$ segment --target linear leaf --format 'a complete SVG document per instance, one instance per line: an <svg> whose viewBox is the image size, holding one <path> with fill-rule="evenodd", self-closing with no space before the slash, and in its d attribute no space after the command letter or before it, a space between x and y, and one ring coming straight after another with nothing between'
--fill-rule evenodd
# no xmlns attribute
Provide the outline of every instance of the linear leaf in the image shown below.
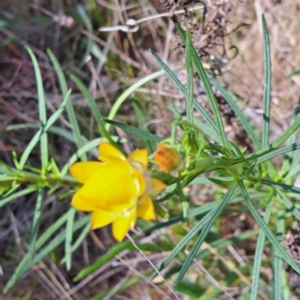
<svg viewBox="0 0 300 300"><path fill-rule="evenodd" d="M73 132L76 143L77 149L79 149L83 144L81 137L80 131L73 105L71 101L68 101L66 107L67 112L69 121L71 122ZM60 87L62 91L64 97L66 97L68 90L66 80L64 74L60 65L52 51L49 49L47 49L47 52L53 65L59 81ZM81 160L87 160L87 158L85 154L81 155Z"/></svg>
<svg viewBox="0 0 300 300"><path fill-rule="evenodd" d="M248 134L257 150L261 148L260 142L258 137L250 123L250 120L244 113L240 108L235 100L226 89L222 87L220 83L212 76L208 74L208 77L210 81L217 89L221 94L233 110L241 122L244 128Z"/></svg>
<svg viewBox="0 0 300 300"><path fill-rule="evenodd" d="M256 300L257 298L259 283L260 275L260 271L265 240L265 234L264 232L261 228L260 230L256 246L254 261L254 263L252 273L252 277L251 296L251 300ZM273 195L272 195L268 202L264 217L264 221L268 224L271 214L273 207L274 201L275 199Z"/></svg>
<svg viewBox="0 0 300 300"><path fill-rule="evenodd" d="M165 72L175 85L186 98L187 96L187 92L185 88L173 72L160 58L155 52L151 51L152 54L160 66ZM201 104L194 98L193 97L193 102L195 107L203 117L206 121L215 131L218 135L220 135L217 127L212 119Z"/></svg>
<svg viewBox="0 0 300 300"><path fill-rule="evenodd" d="M296 187L297 186L288 185L283 183L270 181L271 180L261 179L260 181L261 183L278 189L278 188L295 193L299 194L300 192L300 188Z"/></svg>
<svg viewBox="0 0 300 300"><path fill-rule="evenodd" d="M292 213L299 222L300 222L300 212L295 206L289 199L286 195L279 190L276 191L279 196L288 210L292 212Z"/></svg>
<svg viewBox="0 0 300 300"><path fill-rule="evenodd" d="M272 299L275 300L282 300L282 277L283 267L283 263L282 259L277 250L274 246L273 248L273 258L272 256L273 264L273 288ZM285 230L285 225L284 212L281 208L280 210L279 208L278 215L276 222L276 226L277 236L278 237L284 238L283 237Z"/></svg>
<svg viewBox="0 0 300 300"><path fill-rule="evenodd" d="M291 257L284 249L282 245L280 244L275 236L270 230L267 225L263 220L256 210L250 199L250 198L242 181L238 181L239 185L245 199L247 206L249 210L261 229L263 230L268 238L272 244L276 249L281 257L297 272L300 274L300 269L299 267Z"/></svg>
<svg viewBox="0 0 300 300"><path fill-rule="evenodd" d="M68 212L67 222L66 227L65 248L66 266L66 267L68 271L71 269L72 259L72 246L73 230L74 220L76 212L76 209L73 207L71 207Z"/></svg>
<svg viewBox="0 0 300 300"><path fill-rule="evenodd" d="M229 145L228 141L226 137L225 131L221 115L216 99L213 92L209 81L205 70L203 66L193 45L191 45L192 51L192 59L193 63L202 83L213 113L215 118L216 124L224 146L228 149L229 149ZM184 43L185 43L186 39L186 34L177 22L176 27L180 36Z"/></svg>
<svg viewBox="0 0 300 300"><path fill-rule="evenodd" d="M194 83L194 76L192 60L192 43L191 38L189 30L186 35L186 41L185 58L187 74L187 91L186 106L187 120L192 123L193 123L193 113Z"/></svg>
<svg viewBox="0 0 300 300"><path fill-rule="evenodd" d="M103 119L103 121L114 126L122 129L135 135L156 143L162 142L163 138L150 133L151 132L144 131L129 125L112 120L107 119Z"/></svg>
<svg viewBox="0 0 300 300"><path fill-rule="evenodd" d="M99 130L103 137L105 137L111 144L116 146L116 145L115 141L111 138L110 134L106 131L104 122L102 120L102 116L99 108L95 100L89 91L82 82L77 76L71 73L68 74L70 78L77 86L82 94L87 100L89 104L92 113L97 123Z"/></svg>
<svg viewBox="0 0 300 300"><path fill-rule="evenodd" d="M19 166L21 170L22 170L33 148L35 147L39 140L42 134L48 130L58 118L65 108L65 107L68 102L71 93L71 89L67 94L65 98L58 109L57 110L39 130L34 136L31 140L26 148L23 153L20 160Z"/></svg>
<svg viewBox="0 0 300 300"><path fill-rule="evenodd" d="M272 78L271 69L270 44L268 32L265 19L263 15L262 16L263 35L264 47L264 82L263 105L263 120L262 143L262 148L264 148L268 146L269 142L270 120L270 112L271 90L271 82Z"/></svg>
<svg viewBox="0 0 300 300"><path fill-rule="evenodd" d="M139 80L133 84L128 88L118 97L110 111L109 116L108 114L108 119L114 119L118 110L124 101L138 88L148 82L161 76L165 75L165 72L166 71L162 70L148 75ZM110 124L106 124L106 129L108 132L110 128ZM172 70L178 70L184 68L182 67L176 67Z"/></svg>
<svg viewBox="0 0 300 300"><path fill-rule="evenodd" d="M209 232L214 223L216 219L221 213L223 209L231 199L231 198L236 187L236 183L235 183L231 185L226 194L219 205L209 213L210 215L209 219L208 220L205 224L205 226L202 231L183 264L183 265L175 282L176 286L183 278L188 268L192 262L201 245Z"/></svg>
<svg viewBox="0 0 300 300"><path fill-rule="evenodd" d="M33 257L35 249L35 244L39 228L40 224L40 221L42 213L42 203L44 196L44 189L39 188L38 192L33 220L32 230L31 234L30 245L29 255L30 259Z"/></svg>
<svg viewBox="0 0 300 300"><path fill-rule="evenodd" d="M30 194L36 191L38 189L35 187L31 188L27 188L13 194L5 198L1 199L0 204L0 208L12 201L17 200L17 199L29 194Z"/></svg>
<svg viewBox="0 0 300 300"><path fill-rule="evenodd" d="M28 52L30 56L33 63L35 74L36 81L37 85L38 100L39 110L39 117L41 125L41 127L45 126L45 125L47 121L46 110L46 106L44 93L43 82L39 65L35 56L31 49L29 47L25 47ZM40 142L41 160L42 169L45 173L48 163L48 143L47 132L45 131L41 134L40 138Z"/></svg>
<svg viewBox="0 0 300 300"><path fill-rule="evenodd" d="M45 248L44 248L31 260L29 259L29 255L27 254L24 256L16 270L5 286L4 291L5 293L12 288L21 276L36 264L40 261L48 254L52 251L64 241L66 233L65 230L63 230L48 243ZM76 231L82 227L88 222L90 221L90 216L85 216L85 217L75 222L73 227L73 231ZM36 245L39 244L37 240Z"/></svg>
<svg viewBox="0 0 300 300"><path fill-rule="evenodd" d="M75 250L79 249L78 248L82 243L89 233L91 229L91 224L90 222L86 224L86 225L83 229L73 245L72 246L71 250L72 254ZM63 264L67 261L66 252L64 258L59 262L62 264Z"/></svg>
<svg viewBox="0 0 300 300"><path fill-rule="evenodd" d="M135 113L136 119L137 117L137 122L139 129L148 132L150 132L147 127L146 124L145 114L139 102L133 99L132 104ZM155 152L156 146L153 141L147 140L149 139L143 139L146 147L148 151L148 153L153 153Z"/></svg>

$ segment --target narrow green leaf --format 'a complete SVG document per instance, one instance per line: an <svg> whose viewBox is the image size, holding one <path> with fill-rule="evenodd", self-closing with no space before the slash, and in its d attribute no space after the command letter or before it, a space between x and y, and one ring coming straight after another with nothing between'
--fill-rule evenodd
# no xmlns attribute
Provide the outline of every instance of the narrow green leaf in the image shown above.
<svg viewBox="0 0 300 300"><path fill-rule="evenodd" d="M58 246L65 240L66 231L64 230L61 232L48 243L45 248L43 248L31 261L28 254L25 255L19 264L19 265L14 273L7 283L4 289L5 293L12 288L21 276L41 260ZM82 227L87 224L86 223L90 221L90 216L85 216L85 217L79 220L74 223L73 230L74 232ZM36 246L37 246L39 241L37 239Z"/></svg>
<svg viewBox="0 0 300 300"><path fill-rule="evenodd" d="M180 91L186 98L187 96L187 92L184 86L183 85L172 71L160 58L155 52L151 51L152 54L160 66L165 72L174 84ZM214 129L217 135L220 135L217 127L212 119L201 104L194 98L193 97L193 102L194 106L199 112L203 117L208 124Z"/></svg>
<svg viewBox="0 0 300 300"><path fill-rule="evenodd" d="M75 143L74 136L72 132L63 128L55 126L51 126L48 130L48 132L58 135L72 142L73 143ZM32 124L13 124L15 125L10 125L5 129L10 130L14 130L30 128L40 128L40 126ZM127 140L126 139L120 138L117 136L111 136L115 143L123 143ZM97 158L99 153L90 148L89 153ZM82 136L82 140L85 145L88 141L89 142L86 138ZM100 141L109 141L105 138L100 138Z"/></svg>
<svg viewBox="0 0 300 300"><path fill-rule="evenodd" d="M71 269L72 259L72 246L73 230L74 220L76 212L76 209L73 207L71 207L68 212L66 228L65 248L66 266L66 267L68 271Z"/></svg>
<svg viewBox="0 0 300 300"><path fill-rule="evenodd" d="M284 270L283 269L282 276L283 293L283 300L288 300L292 299L291 291L291 287L288 281L287 275L288 276L287 272Z"/></svg>
<svg viewBox="0 0 300 300"><path fill-rule="evenodd" d="M110 111L109 116L108 114L108 119L114 119L118 110L124 101L138 88L146 83L159 77L166 74L164 70L147 75L133 84L128 88L118 97ZM106 129L108 132L110 128L110 124L106 124ZM179 70L183 68L184 67L176 67L172 70Z"/></svg>
<svg viewBox="0 0 300 300"><path fill-rule="evenodd" d="M184 237L174 248L159 266L158 269L159 272L163 270L176 256L186 245L202 228L211 218L213 216L214 210L211 210L188 232ZM157 274L155 273L152 277L152 280Z"/></svg>
<svg viewBox="0 0 300 300"><path fill-rule="evenodd" d="M40 139L40 138L43 134L45 132L49 129L58 118L63 111L65 107L68 102L71 92L72 91L69 91L66 96L64 100L60 106L57 110L39 130L34 136L29 143L23 153L20 160L19 166L21 170L23 169L26 162L32 150L36 145Z"/></svg>
<svg viewBox="0 0 300 300"><path fill-rule="evenodd" d="M78 158L82 156L82 154L87 153L89 150L94 148L98 146L103 139L104 138L98 138L86 143L84 146L79 149L71 156L67 162L63 167L61 170L61 177L63 178L68 172L68 168L78 160Z"/></svg>
<svg viewBox="0 0 300 300"><path fill-rule="evenodd" d="M144 131L129 125L112 120L107 119L103 119L103 121L114 126L122 129L135 135L156 143L162 142L163 138L150 133L151 132Z"/></svg>
<svg viewBox="0 0 300 300"><path fill-rule="evenodd" d="M119 285L117 290L113 289L115 288L110 288L104 291L103 291L89 299L90 300L95 300L110 299L117 298L113 296L116 296L130 287L136 284L142 280L144 279L140 276L129 276L120 286ZM144 271L141 273L146 275L150 272L148 271L146 272ZM113 292L113 293L110 292L114 291ZM108 296L109 298L106 297Z"/></svg>
<svg viewBox="0 0 300 300"><path fill-rule="evenodd" d="M282 300L282 289L283 291L282 281L283 263L282 259L277 250L274 246L273 249L273 258L272 256L273 262L273 288L272 299L275 300ZM282 240L285 230L285 226L284 211L281 209L279 209L278 216L276 224L277 235L277 239L279 236Z"/></svg>
<svg viewBox="0 0 300 300"><path fill-rule="evenodd" d="M238 181L239 185L245 199L247 206L249 209L252 215L258 224L260 228L264 231L266 235L272 244L278 252L278 253L294 270L300 274L300 268L284 249L283 247L278 241L275 236L270 230L267 225L263 220L256 210L250 199L250 198L242 181Z"/></svg>
<svg viewBox="0 0 300 300"><path fill-rule="evenodd" d="M139 128L139 129L144 131L149 132L148 127L147 129L146 123L145 114L139 102L133 99L132 104L135 114ZM148 151L148 153L152 153L155 152L156 148L156 147L155 143L147 139L144 139L145 145Z"/></svg>
<svg viewBox="0 0 300 300"><path fill-rule="evenodd" d="M9 203L12 201L17 200L17 199L29 194L30 194L36 191L38 189L35 187L30 187L32 188L27 188L13 194L7 197L0 200L0 208Z"/></svg>
<svg viewBox="0 0 300 300"><path fill-rule="evenodd" d="M201 294L202 296L205 291L199 284L189 281L191 280L184 279L175 287L175 291L179 292L190 297L189 299L201 299Z"/></svg>
<svg viewBox="0 0 300 300"><path fill-rule="evenodd" d="M261 144L258 137L250 123L250 119L245 115L242 109L238 106L237 102L227 90L221 86L221 84L212 76L208 74L208 77L210 81L218 90L233 110L241 122L245 130L251 139L256 149L258 150L261 148Z"/></svg>
<svg viewBox="0 0 300 300"><path fill-rule="evenodd" d="M261 163L265 161L269 160L274 157L282 154L286 154L286 153L300 149L300 142L296 142L296 143L291 144L276 150L273 150L272 152L265 154L264 154L257 159L257 164ZM248 159L251 156L246 156L247 161ZM287 176L289 177L293 175L288 174ZM254 157L250 159L254 159ZM294 170L293 172L290 173L294 173ZM292 168L291 171L293 170Z"/></svg>
<svg viewBox="0 0 300 300"><path fill-rule="evenodd" d="M192 123L193 123L193 108L194 88L194 76L192 60L192 43L190 35L190 34L189 30L186 35L186 41L185 58L187 74L187 93L186 106L187 120Z"/></svg>
<svg viewBox="0 0 300 300"><path fill-rule="evenodd" d="M296 70L294 71L284 77L288 78L293 77L293 76L298 75L300 74L300 70Z"/></svg>
<svg viewBox="0 0 300 300"><path fill-rule="evenodd" d="M187 215L189 219L193 218L211 211L212 210L219 205L219 201L215 201L215 202L208 203L199 207L189 210ZM147 233L154 231L158 229L164 228L176 223L177 223L183 220L183 215L182 215L171 218L169 221L159 223L145 230L144 232ZM243 199L241 198L234 198L236 197L238 193L235 193L232 198L231 203L238 203L243 201ZM180 245L178 252L182 251L181 250ZM174 257L170 259L172 259L178 254L176 253ZM210 183L209 180L208 183ZM185 245L181 246L184 247L184 246ZM169 262L170 261L166 262L169 263Z"/></svg>
<svg viewBox="0 0 300 300"><path fill-rule="evenodd" d="M257 300L258 289L259 287L260 271L263 253L265 240L265 234L264 232L261 228L260 230L256 246L254 261L254 263L252 273L252 277L251 296L251 300ZM275 197L272 195L268 202L268 204L265 212L264 219L265 223L268 224L271 214L273 208Z"/></svg>
<svg viewBox="0 0 300 300"><path fill-rule="evenodd" d="M206 123L202 122L195 118L194 119L193 121L195 125L202 130L203 134L204 134L211 139L213 139L217 144L221 144L222 142L220 137L213 128Z"/></svg>
<svg viewBox="0 0 300 300"><path fill-rule="evenodd" d="M299 194L300 192L300 188L299 188L295 186L288 185L283 183L270 181L265 179L261 179L260 181L261 183L278 189L278 188L295 193Z"/></svg>
<svg viewBox="0 0 300 300"><path fill-rule="evenodd" d="M72 128L74 136L76 143L77 149L81 148L83 144L82 141L79 127L73 105L71 101L68 101L66 107L68 118L72 126ZM47 49L47 52L53 65L58 78L63 95L65 97L67 96L68 90L66 80L63 72L60 65L52 51L49 49ZM87 158L85 154L84 154L80 157L83 161L87 160Z"/></svg>
<svg viewBox="0 0 300 300"><path fill-rule="evenodd" d="M129 240L126 240L122 242L114 245L103 255L98 259L91 265L81 270L77 276L73 279L74 282L78 281L84 278L94 271L107 262L123 251L129 249L127 248L132 247L133 250L135 248L134 247ZM132 238L137 239L137 236Z"/></svg>
<svg viewBox="0 0 300 300"><path fill-rule="evenodd" d="M183 264L183 265L175 282L175 286L182 280L186 272L193 260L201 245L205 239L216 219L221 213L223 209L231 199L232 196L236 187L236 183L235 183L230 186L230 187L227 192L220 204L214 209L210 212L210 217L206 223L201 233L191 250Z"/></svg>
<svg viewBox="0 0 300 300"><path fill-rule="evenodd" d="M300 222L300 212L295 206L289 199L286 195L279 190L276 191L276 192L279 196L288 210L292 212L292 213L299 222Z"/></svg>
<svg viewBox="0 0 300 300"><path fill-rule="evenodd" d="M262 148L264 148L268 146L269 142L270 120L270 113L271 91L271 84L272 78L271 65L270 48L270 44L268 32L266 22L264 16L262 15L263 36L264 46L264 82L263 105L263 120L262 143Z"/></svg>
<svg viewBox="0 0 300 300"><path fill-rule="evenodd" d="M193 45L191 45L192 51L192 59L193 63L203 85L204 90L208 98L208 100L215 118L216 124L224 146L228 149L229 149L229 144L227 139L226 136L224 127L220 111L215 97L210 84L205 70ZM177 22L176 27L180 36L184 43L185 43L186 39L186 34Z"/></svg>
<svg viewBox="0 0 300 300"><path fill-rule="evenodd" d="M30 243L29 258L31 259L33 256L35 252L35 244L39 228L42 211L42 204L44 196L44 189L39 189L38 192L36 203L35 211L34 213L32 229Z"/></svg>
<svg viewBox="0 0 300 300"><path fill-rule="evenodd" d="M105 137L109 142L110 143L116 147L117 147L117 145L105 128L104 126L105 126L104 122L102 120L102 116L99 108L95 100L89 91L82 82L77 76L71 73L68 74L70 78L77 86L82 94L87 100L91 109L91 111L97 123L99 130L103 137Z"/></svg>
<svg viewBox="0 0 300 300"><path fill-rule="evenodd" d="M45 126L47 121L46 110L45 98L44 93L43 82L39 65L35 56L31 49L29 47L25 47L28 52L33 63L33 65L35 73L35 77L37 85L38 102L39 106L39 117L42 129ZM48 142L47 133L48 132L44 131L39 138L40 140L41 159L42 169L45 173L48 163Z"/></svg>
<svg viewBox="0 0 300 300"><path fill-rule="evenodd" d="M86 224L86 225L83 229L73 245L71 249L72 254L75 250L79 249L78 248L82 243L89 233L91 229L91 222L90 222ZM66 261L67 259L66 252L64 258L59 262L62 264L64 264Z"/></svg>

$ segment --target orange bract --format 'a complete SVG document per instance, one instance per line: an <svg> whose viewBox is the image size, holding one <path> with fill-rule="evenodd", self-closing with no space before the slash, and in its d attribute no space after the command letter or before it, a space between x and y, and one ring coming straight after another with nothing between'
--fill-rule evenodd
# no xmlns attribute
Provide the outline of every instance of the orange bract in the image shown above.
<svg viewBox="0 0 300 300"><path fill-rule="evenodd" d="M179 154L176 149L172 148L165 144L161 143L160 143L154 155L154 159L158 164L160 170L165 172L169 172L176 169L180 165L181 159Z"/></svg>

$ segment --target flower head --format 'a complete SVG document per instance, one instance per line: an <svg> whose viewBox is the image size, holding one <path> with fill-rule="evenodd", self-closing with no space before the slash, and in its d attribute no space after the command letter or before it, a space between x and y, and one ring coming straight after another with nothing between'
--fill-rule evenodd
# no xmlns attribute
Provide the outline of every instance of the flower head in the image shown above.
<svg viewBox="0 0 300 300"><path fill-rule="evenodd" d="M99 149L100 154L98 162L82 162L76 163L70 167L70 174L84 185L74 194L72 201L72 205L78 209L84 211L92 211L92 216L91 220L93 229L99 228L112 223L113 234L117 241L122 241L129 229L135 225L137 217L149 220L155 219L155 213L152 201L149 195L160 192L165 188L165 184L158 180L150 178L148 171L147 173L148 156L147 149L135 150L127 157L115 147L105 142L100 142Z"/></svg>
<svg viewBox="0 0 300 300"><path fill-rule="evenodd" d="M161 171L168 172L172 173L176 176L178 175L178 171L179 171L183 168L184 164L182 160L180 155L176 149L167 145L168 144L160 143L155 153L154 154L154 159L158 164L158 166Z"/></svg>

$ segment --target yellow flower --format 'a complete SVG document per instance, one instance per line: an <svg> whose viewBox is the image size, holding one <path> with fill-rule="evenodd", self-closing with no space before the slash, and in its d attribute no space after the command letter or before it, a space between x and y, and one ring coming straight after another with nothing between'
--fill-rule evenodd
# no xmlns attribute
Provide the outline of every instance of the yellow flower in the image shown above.
<svg viewBox="0 0 300 300"><path fill-rule="evenodd" d="M170 172L171 175L174 174L174 176L178 176L178 171L179 171L184 167L184 163L181 158L180 155L176 149L169 146L163 143L160 143L155 153L154 154L154 159L158 164L159 169L162 171L166 172Z"/></svg>
<svg viewBox="0 0 300 300"><path fill-rule="evenodd" d="M151 220L155 219L155 213L152 201L149 195L155 194L160 192L165 188L165 184L158 180L151 178L147 170L148 158L147 149L135 150L127 157L115 147L105 142L100 142L99 149L100 154L98 162L82 162L76 163L70 167L70 174L84 185L74 194L71 204L79 210L92 212L92 216L91 220L93 229L99 228L112 223L112 229L114 237L121 242L130 228L134 227L137 217L147 220Z"/></svg>

